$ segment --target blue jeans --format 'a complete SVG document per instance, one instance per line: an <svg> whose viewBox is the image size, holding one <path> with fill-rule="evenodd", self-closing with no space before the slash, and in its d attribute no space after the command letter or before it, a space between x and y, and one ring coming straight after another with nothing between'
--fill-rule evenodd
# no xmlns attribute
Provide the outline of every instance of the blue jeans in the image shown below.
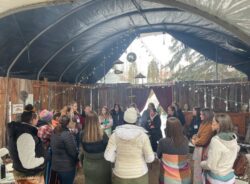
<svg viewBox="0 0 250 184"><path fill-rule="evenodd" d="M57 172L59 177L60 181L61 184L73 184L73 183L75 176L76 171L74 168L73 170L65 172Z"/></svg>

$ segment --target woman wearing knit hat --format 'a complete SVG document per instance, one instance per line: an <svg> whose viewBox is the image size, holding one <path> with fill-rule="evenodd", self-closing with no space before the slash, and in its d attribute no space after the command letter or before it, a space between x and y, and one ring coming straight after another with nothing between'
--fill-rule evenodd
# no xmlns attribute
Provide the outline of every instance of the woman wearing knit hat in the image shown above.
<svg viewBox="0 0 250 184"><path fill-rule="evenodd" d="M44 145L45 149L47 149L49 145L50 141L50 139L53 129L51 123L51 121L53 117L53 113L45 109L41 111L39 115L40 119L38 122L37 126L38 128L38 137L40 137Z"/></svg>
<svg viewBox="0 0 250 184"><path fill-rule="evenodd" d="M105 159L111 162L114 162L115 165L113 170L114 176L112 180L112 184L124 184L128 183L139 184L148 184L148 172L147 163L150 163L154 161L155 157L151 147L150 142L145 130L141 127L135 125L137 122L137 117L138 117L136 109L132 107L125 110L124 117L125 125L120 126L116 128L114 132L111 136L104 154Z"/></svg>

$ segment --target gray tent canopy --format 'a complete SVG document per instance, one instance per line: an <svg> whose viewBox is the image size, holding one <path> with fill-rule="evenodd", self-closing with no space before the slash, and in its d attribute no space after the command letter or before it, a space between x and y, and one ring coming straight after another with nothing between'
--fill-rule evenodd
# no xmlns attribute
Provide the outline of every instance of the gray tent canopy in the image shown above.
<svg viewBox="0 0 250 184"><path fill-rule="evenodd" d="M196 2L196 6L200 8L199 12L192 10L191 6L187 6L188 0L178 1L163 1L157 0L153 1L133 0L83 0L65 4L42 7L14 13L0 19L0 76L14 77L38 80L46 77L50 81L59 81L71 83L94 83L104 76L133 40L142 33L155 32L165 32L170 34L177 39L211 59L232 66L246 74L250 79L250 46L248 41L250 40L250 31L247 22L230 26L230 21L220 19L207 13L203 15L204 8L198 5L196 0L189 0L191 2ZM221 5L224 12L231 8L229 1L234 3L234 0L227 0L227 7ZM250 2L242 8L240 13L250 8ZM241 10L235 9L235 17L240 18L236 13ZM244 20L250 15L246 14ZM211 8L210 4L206 5Z"/></svg>

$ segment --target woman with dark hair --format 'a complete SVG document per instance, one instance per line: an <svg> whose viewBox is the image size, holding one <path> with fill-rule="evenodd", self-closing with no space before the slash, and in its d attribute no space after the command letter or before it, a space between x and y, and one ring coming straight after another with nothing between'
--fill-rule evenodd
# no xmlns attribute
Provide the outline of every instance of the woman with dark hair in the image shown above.
<svg viewBox="0 0 250 184"><path fill-rule="evenodd" d="M111 111L111 115L113 119L113 123L112 130L115 130L116 127L122 125L123 125L124 121L123 123L123 114L124 114L122 110L121 109L120 105L118 104L114 104L114 107Z"/></svg>
<svg viewBox="0 0 250 184"><path fill-rule="evenodd" d="M193 146L194 144L195 148L193 155L194 165L194 175L193 180L195 184L199 184L202 183L202 170L200 164L201 161L206 159L207 157L207 149L211 139L214 135L211 124L212 126L213 115L214 117L213 111L207 108L201 110L201 114L200 115L202 123L201 123L197 134L193 135L192 140L191 139Z"/></svg>
<svg viewBox="0 0 250 184"><path fill-rule="evenodd" d="M174 106L170 105L169 107L168 105L167 112L167 118L173 117L177 117L176 110Z"/></svg>
<svg viewBox="0 0 250 184"><path fill-rule="evenodd" d="M157 148L158 142L162 137L161 126L161 121L160 117L155 108L151 108L149 112L150 118L148 124L146 125L146 129L148 132L150 136L150 140L153 151L156 152Z"/></svg>
<svg viewBox="0 0 250 184"><path fill-rule="evenodd" d="M189 126L188 139L189 137L189 139L193 137L193 135L197 134L198 132L198 130L200 126L201 121L200 114L200 108L198 107L194 107L192 112L193 116L192 120Z"/></svg>
<svg viewBox="0 0 250 184"><path fill-rule="evenodd" d="M176 102L171 105L175 108L176 113L175 111L176 115L176 116L180 121L183 127L185 125L186 121L185 122L185 117L182 111L182 110Z"/></svg>
<svg viewBox="0 0 250 184"><path fill-rule="evenodd" d="M85 183L88 184L110 184L111 182L111 164L107 161L104 158L104 152L108 143L108 137L100 126L97 114L94 112L89 112L86 117L84 129L81 135L81 143L84 156L83 165L84 172L85 178Z"/></svg>
<svg viewBox="0 0 250 184"><path fill-rule="evenodd" d="M26 106L24 111L21 115L21 122L12 122L8 124L9 145L9 149L10 155L13 161L14 177L17 183L22 184L30 183L31 184L35 184L39 183L44 184L45 155L46 154L43 148L42 142L37 135L38 130L37 130L36 126L38 119L37 113L34 113L30 105Z"/></svg>
<svg viewBox="0 0 250 184"><path fill-rule="evenodd" d="M52 160L52 170L57 172L61 184L73 184L74 179L76 170L76 166L78 159L78 152L75 140L73 136L67 127L70 121L69 117L64 115L60 117L58 126L54 129L51 138Z"/></svg>
<svg viewBox="0 0 250 184"><path fill-rule="evenodd" d="M235 184L235 176L233 168L234 163L236 159L238 151L239 151L239 147L237 143L237 136L233 132L233 124L230 116L224 113L215 114L212 124L212 129L218 134L212 138L208 150L208 159L201 162L201 166L206 171L204 175L206 180L202 183L212 183Z"/></svg>
<svg viewBox="0 0 250 184"><path fill-rule="evenodd" d="M70 130L70 131L74 136L77 144L77 148L79 148L80 144L79 136L83 126L84 120L83 118L78 111L78 105L76 101L72 101L70 105L70 110L69 115L70 119L70 123L68 127Z"/></svg>
<svg viewBox="0 0 250 184"><path fill-rule="evenodd" d="M141 126L146 129L148 122L149 124L150 118L150 110L154 108L155 108L154 102L153 104L151 101L148 105L147 109L145 110L144 111L140 119L140 123L139 121L140 126Z"/></svg>
<svg viewBox="0 0 250 184"><path fill-rule="evenodd" d="M183 129L179 120L180 119L174 118L176 117L171 117L167 119L166 126L165 130L166 138L164 138L159 141L159 145L157 151L158 158L161 159L160 182L160 184L191 184L191 171L188 162L188 158L187 156L189 152L188 141L188 140L183 134Z"/></svg>

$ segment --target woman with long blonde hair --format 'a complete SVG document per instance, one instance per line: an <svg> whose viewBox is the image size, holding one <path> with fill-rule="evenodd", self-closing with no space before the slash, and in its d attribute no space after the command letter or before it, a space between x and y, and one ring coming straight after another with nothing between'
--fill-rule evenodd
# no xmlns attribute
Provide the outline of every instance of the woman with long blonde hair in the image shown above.
<svg viewBox="0 0 250 184"><path fill-rule="evenodd" d="M109 110L107 106L103 106L103 107L99 116L99 122L101 125L101 126L104 130L106 134L110 137L112 132L113 120L112 116L110 115Z"/></svg>
<svg viewBox="0 0 250 184"><path fill-rule="evenodd" d="M108 143L108 137L101 127L100 126L97 114L95 112L91 112L86 115L84 130L81 135L81 143L84 156L83 165L84 172L85 178L85 183L88 184L110 184L111 182L111 167L110 163L105 160L104 157L104 152Z"/></svg>

